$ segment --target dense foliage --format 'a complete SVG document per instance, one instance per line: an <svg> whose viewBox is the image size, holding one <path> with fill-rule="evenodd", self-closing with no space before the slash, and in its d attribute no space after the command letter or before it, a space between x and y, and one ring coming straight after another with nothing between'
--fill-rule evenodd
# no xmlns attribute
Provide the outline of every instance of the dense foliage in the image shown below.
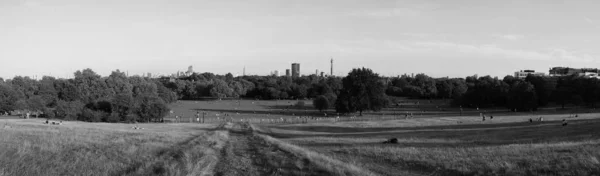
<svg viewBox="0 0 600 176"><path fill-rule="evenodd" d="M595 108L596 102L600 100L600 81L595 78L587 78L575 75L559 77L547 77L530 75L523 79L519 79L512 76L506 76L502 80L488 76L479 77L477 76L469 76L464 79L460 78L441 78L435 79L422 74L417 74L416 76L410 77L405 75L400 77L390 79L386 91L387 95L396 96L401 96L417 98L444 98L453 99L454 104L458 106L469 107L505 107L511 110L522 111L531 111L536 109L541 106L547 106L552 103L560 105L564 108L565 104L570 104L578 106L585 105Z"/></svg>
<svg viewBox="0 0 600 176"><path fill-rule="evenodd" d="M562 106L569 105L594 107L600 98L600 81L595 78L587 78L579 76L545 77L530 75L524 79L519 79L509 76L500 79L487 76L469 76L465 78L433 78L423 74L413 76L381 77L368 69L362 68L353 70L345 77L320 77L313 75L296 78L269 76L245 76L235 77L231 74L217 75L210 73L194 73L188 76L155 78L149 78L137 76L128 76L119 70L113 71L108 77L103 77L88 69L75 72L73 79L58 79L46 76L39 80L19 76L5 80L0 77L0 113L18 110L34 112L39 112L50 118L96 122L100 121L105 122L160 121L169 111L167 104L182 99L218 98L285 99L313 99L313 106L320 111L334 107L337 112L343 113L369 111L377 111L389 104L389 96L435 99L451 99L455 106L470 107L503 107L517 111L532 111L541 106L556 105Z"/></svg>
<svg viewBox="0 0 600 176"><path fill-rule="evenodd" d="M343 88L340 93L336 103L336 112L346 113L359 112L362 116L362 112L368 110L377 111L386 106L387 100L384 89L385 88L382 80L378 74L374 73L369 69L364 68L354 69L342 80L343 84Z"/></svg>
<svg viewBox="0 0 600 176"><path fill-rule="evenodd" d="M74 72L74 79L56 79L52 77L46 76L39 80L18 76L8 80L0 82L0 112L7 112L17 110L36 112L50 118L57 118L67 120L77 120L93 122L104 122L159 121L168 112L167 103L173 102L177 100L176 94L167 88L157 80L135 76L129 77L124 73L117 70L107 77L102 77L90 69Z"/></svg>

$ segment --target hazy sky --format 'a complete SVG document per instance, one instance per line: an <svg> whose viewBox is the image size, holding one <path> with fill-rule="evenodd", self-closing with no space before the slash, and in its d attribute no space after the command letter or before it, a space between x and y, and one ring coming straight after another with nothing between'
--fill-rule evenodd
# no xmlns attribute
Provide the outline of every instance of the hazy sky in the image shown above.
<svg viewBox="0 0 600 176"><path fill-rule="evenodd" d="M476 74L502 77L517 70L528 69L545 72L552 66L587 67L600 68L600 1L558 1L546 0L534 1L518 0L514 1L496 0L449 1L317 0L212 0L208 1L194 0L0 0L0 77L11 78L16 75L30 76L37 75L70 76L76 70L90 68L104 76L117 69L128 71L130 75L150 72L154 74L167 74L186 70L190 64L198 72L228 73L241 74L245 65L247 74L266 74L274 70L284 71L294 62L301 63L301 74L313 74L316 69L329 71L329 58L334 57L334 75L346 75L351 68L366 67L386 76L408 73L424 73L437 77L445 76L460 77Z"/></svg>

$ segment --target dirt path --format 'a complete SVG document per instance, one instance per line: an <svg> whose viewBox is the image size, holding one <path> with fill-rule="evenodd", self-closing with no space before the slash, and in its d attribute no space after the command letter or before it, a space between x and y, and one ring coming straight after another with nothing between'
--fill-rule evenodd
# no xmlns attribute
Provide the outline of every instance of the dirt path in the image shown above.
<svg viewBox="0 0 600 176"><path fill-rule="evenodd" d="M216 176L232 176L243 175L247 176L294 175L332 175L312 163L307 159L298 157L291 153L286 152L279 149L275 146L269 144L260 138L255 136L247 124L243 123L236 123L227 129L229 130L229 140L225 147L221 150L220 159L214 171Z"/></svg>

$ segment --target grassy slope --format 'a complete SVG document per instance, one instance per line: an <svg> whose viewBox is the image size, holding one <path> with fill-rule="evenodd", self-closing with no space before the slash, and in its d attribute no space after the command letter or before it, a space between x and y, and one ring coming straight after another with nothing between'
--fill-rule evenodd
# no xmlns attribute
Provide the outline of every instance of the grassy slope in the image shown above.
<svg viewBox="0 0 600 176"><path fill-rule="evenodd" d="M452 125L448 126L423 124L419 127L358 128L354 127L347 128L341 123L337 127L327 126L289 125L272 129L273 135L293 144L324 154L335 159L352 163L383 175L406 175L407 170L412 174L457 175L525 175L529 174L538 175L577 175L600 174L600 120L570 120L569 126L561 127L559 121L536 123L520 122L506 123L500 122L485 124ZM392 137L399 138L400 143L394 145L380 143L386 139ZM431 118L427 123L436 120Z"/></svg>
<svg viewBox="0 0 600 176"><path fill-rule="evenodd" d="M259 127L251 125L256 134L255 135L263 140L270 145L274 145L281 149L286 151L295 155L299 158L304 158L307 162L316 164L319 167L327 171L336 175L345 176L363 176L376 175L376 174L363 168L358 167L354 164L341 161L318 153L289 143L269 136L268 135L264 135L264 131Z"/></svg>
<svg viewBox="0 0 600 176"><path fill-rule="evenodd" d="M42 120L22 120L5 120L0 129L0 165L4 166L0 170L0 175L141 175L195 173L200 174L207 171L202 168L195 168L194 165L201 163L209 165L217 160L211 153L217 151L227 137L226 133L215 131L206 131L213 126L192 124L185 125L139 124L144 130L133 130L131 124L113 124L69 122L59 126L42 124Z"/></svg>

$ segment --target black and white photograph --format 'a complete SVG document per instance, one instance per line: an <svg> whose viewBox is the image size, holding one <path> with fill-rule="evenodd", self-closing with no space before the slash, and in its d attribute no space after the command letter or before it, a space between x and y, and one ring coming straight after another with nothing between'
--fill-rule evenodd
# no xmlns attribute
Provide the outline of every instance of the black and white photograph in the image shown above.
<svg viewBox="0 0 600 176"><path fill-rule="evenodd" d="M591 0L235 0L0 0L0 176L520 176L600 176L600 28L600 1Z"/></svg>

